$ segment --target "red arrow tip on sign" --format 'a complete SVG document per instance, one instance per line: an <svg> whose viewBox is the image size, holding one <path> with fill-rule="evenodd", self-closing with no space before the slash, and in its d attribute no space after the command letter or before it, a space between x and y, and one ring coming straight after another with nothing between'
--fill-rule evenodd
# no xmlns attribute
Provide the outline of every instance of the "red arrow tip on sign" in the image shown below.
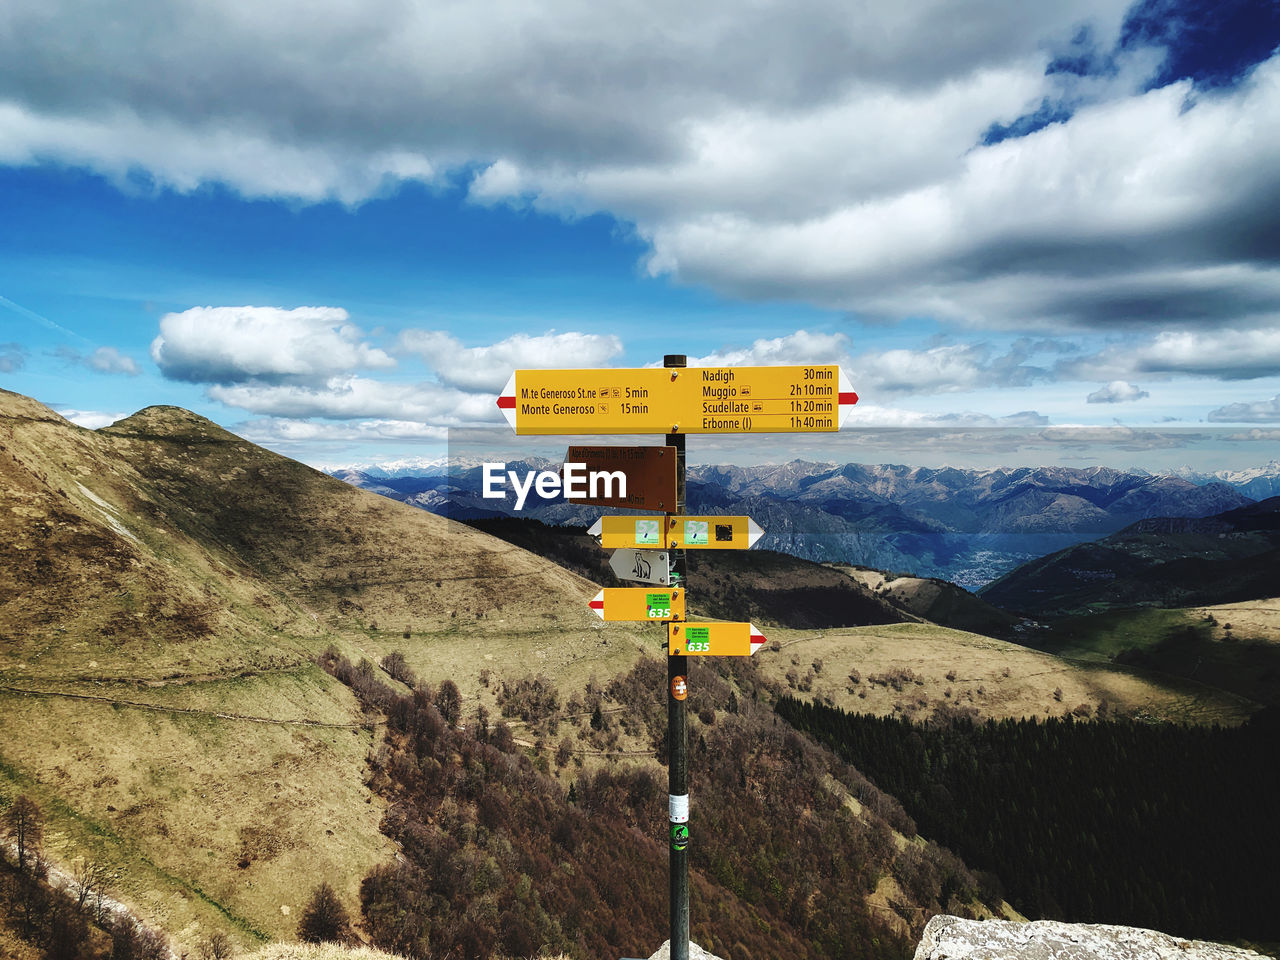
<svg viewBox="0 0 1280 960"><path fill-rule="evenodd" d="M839 421L838 426L842 427L846 417L849 412L859 399L857 394L853 389L843 369L838 369L838 399Z"/></svg>
<svg viewBox="0 0 1280 960"><path fill-rule="evenodd" d="M750 627L750 651L752 655L756 652L767 642L767 638L757 630L753 623Z"/></svg>
<svg viewBox="0 0 1280 960"><path fill-rule="evenodd" d="M589 603L589 607L602 619L604 618L604 592L602 589Z"/></svg>
<svg viewBox="0 0 1280 960"><path fill-rule="evenodd" d="M516 425L516 406L515 383L516 377L513 373L502 392L498 397L496 403L510 426L514 429Z"/></svg>

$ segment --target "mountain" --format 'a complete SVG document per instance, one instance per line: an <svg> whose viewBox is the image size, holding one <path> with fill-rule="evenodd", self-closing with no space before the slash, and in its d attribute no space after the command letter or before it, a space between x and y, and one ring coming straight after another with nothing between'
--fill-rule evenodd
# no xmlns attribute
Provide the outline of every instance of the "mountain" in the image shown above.
<svg viewBox="0 0 1280 960"><path fill-rule="evenodd" d="M1180 477L1198 485L1220 482L1228 484L1254 500L1260 500L1280 495L1280 460L1273 459L1261 467L1236 470L1222 470L1206 473L1184 466L1173 471L1173 475Z"/></svg>
<svg viewBox="0 0 1280 960"><path fill-rule="evenodd" d="M297 913L314 883L326 878L351 903L366 871L393 856L392 843L378 828L387 806L364 782L378 727L349 691L314 662L330 644L356 661L408 649L421 676L451 676L474 698L484 666L519 677L533 663L578 682L630 668L641 648L634 631L614 630L606 646L598 641L599 623L586 604L597 588L560 567L460 524L371 495L250 443L183 409L153 406L100 431L80 429L30 398L0 390L0 804L27 793L47 815L47 854L70 868L81 856L107 865L114 895L192 947L197 931L224 930L242 945L295 935Z"/></svg>
<svg viewBox="0 0 1280 960"><path fill-rule="evenodd" d="M978 470L909 468L904 466L814 463L800 460L759 466L697 466L689 468L687 495L689 513L749 515L767 531L758 546L819 562L844 563L949 580L974 590L1036 557L1117 531L1136 520L1159 516L1203 517L1251 502L1249 497L1220 480L1198 483L1182 478L1123 472L1100 467L1083 470L1055 467ZM555 524L589 526L601 509L532 498L517 512L513 495L503 500L483 498L481 468L458 463L446 472L434 467L418 476L386 476L354 470L337 473L347 482L436 513L462 519L520 515ZM556 469L559 464L534 460L507 465L512 470Z"/></svg>
<svg viewBox="0 0 1280 960"><path fill-rule="evenodd" d="M298 914L317 883L327 880L380 944L407 935L436 953L533 955L541 944L578 944L574 956L628 953L618 930L660 931L667 825L664 780L655 757L665 737L663 631L653 625L603 624L585 606L597 585L541 557L472 528L367 492L264 450L179 407L150 407L97 432L76 427L31 399L0 391L0 806L26 795L44 812L45 855L58 864L97 863L111 879L110 892L188 953L217 931L242 950L296 934ZM1252 707L1190 684L1170 685L1133 668L1075 664L998 641L922 623L872 625L771 630L769 644L752 658L691 658L689 738L698 820L691 856L697 929L730 956L844 956L899 960L907 936L939 909L987 912L963 863L919 836L897 802L775 717L772 704L785 687L889 714L1015 716L1068 709L1073 702L1234 723ZM810 598L787 592L817 584L831 619L860 597L867 610L902 619L882 598L790 558L750 552L707 570L707 595L733 614L804 609Z"/></svg>
<svg viewBox="0 0 1280 960"><path fill-rule="evenodd" d="M1021 619L986 602L960 587L945 580L916 578L907 576L890 577L877 570L855 567L837 567L842 572L906 614L937 625L1003 639L1013 639L1024 630L1025 625Z"/></svg>
<svg viewBox="0 0 1280 960"><path fill-rule="evenodd" d="M1280 567L1280 496L1274 498L1204 518L1160 518L1141 521L1099 541L1078 545L1026 564L980 591L983 600L1029 617L1052 617L1137 606L1176 607L1234 602L1276 596L1276 572Z"/></svg>

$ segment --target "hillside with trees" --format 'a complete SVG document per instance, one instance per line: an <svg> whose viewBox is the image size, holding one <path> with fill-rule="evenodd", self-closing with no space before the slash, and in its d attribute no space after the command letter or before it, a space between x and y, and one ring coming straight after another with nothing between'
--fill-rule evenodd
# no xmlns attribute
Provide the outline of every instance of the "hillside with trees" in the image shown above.
<svg viewBox="0 0 1280 960"><path fill-rule="evenodd" d="M1029 917L1150 927L1188 937L1280 941L1280 924L1273 906L1280 901L1280 823L1275 816L1274 799L1280 789L1280 712L1271 707L1237 728L1152 724L1131 719L1079 722L1072 719L1013 720L976 724L963 719L920 726L895 718L856 714L783 697L776 708L792 725L828 744L885 791L900 799L925 835L952 847L972 868L995 874L1011 904Z"/></svg>

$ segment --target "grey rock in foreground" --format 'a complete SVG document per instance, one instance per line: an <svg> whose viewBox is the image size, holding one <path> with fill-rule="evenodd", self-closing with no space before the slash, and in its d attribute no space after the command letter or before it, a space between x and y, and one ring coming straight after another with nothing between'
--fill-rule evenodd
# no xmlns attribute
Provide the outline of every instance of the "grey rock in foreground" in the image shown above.
<svg viewBox="0 0 1280 960"><path fill-rule="evenodd" d="M1049 921L1016 922L996 920L979 921L940 915L928 922L913 960L1107 960L1254 960L1263 956L1250 950L1202 941L1186 940L1155 931L1124 926L1077 924Z"/></svg>
<svg viewBox="0 0 1280 960"><path fill-rule="evenodd" d="M689 960L721 960L691 941L690 940L688 954ZM670 942L668 939L648 960L670 960Z"/></svg>

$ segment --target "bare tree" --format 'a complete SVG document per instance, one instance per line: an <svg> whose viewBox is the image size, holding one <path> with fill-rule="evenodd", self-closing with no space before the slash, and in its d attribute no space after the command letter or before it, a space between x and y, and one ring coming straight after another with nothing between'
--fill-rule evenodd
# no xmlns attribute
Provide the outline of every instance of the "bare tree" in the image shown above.
<svg viewBox="0 0 1280 960"><path fill-rule="evenodd" d="M25 872L28 860L38 859L43 833L42 815L37 805L27 795L19 795L4 816L5 833L14 840L17 850L19 872Z"/></svg>
<svg viewBox="0 0 1280 960"><path fill-rule="evenodd" d="M199 944L197 951L201 960L228 960L233 954L233 946L229 937L225 933L217 932Z"/></svg>
<svg viewBox="0 0 1280 960"><path fill-rule="evenodd" d="M107 871L104 865L99 861L82 856L78 861L73 870L73 876L76 886L76 900L78 908L83 909L90 900L95 892L101 891L105 884Z"/></svg>

